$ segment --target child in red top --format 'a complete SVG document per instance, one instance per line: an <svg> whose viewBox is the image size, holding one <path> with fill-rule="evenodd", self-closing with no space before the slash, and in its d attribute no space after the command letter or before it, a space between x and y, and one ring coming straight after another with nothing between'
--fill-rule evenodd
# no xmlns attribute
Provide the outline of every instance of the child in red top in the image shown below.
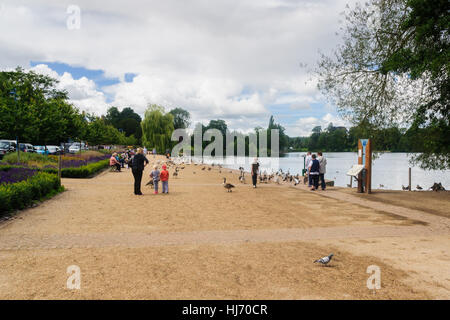
<svg viewBox="0 0 450 320"><path fill-rule="evenodd" d="M163 165L162 168L162 170L160 174L160 178L162 185L162 193L168 193L168 187L169 173L167 170L167 169L166 165Z"/></svg>

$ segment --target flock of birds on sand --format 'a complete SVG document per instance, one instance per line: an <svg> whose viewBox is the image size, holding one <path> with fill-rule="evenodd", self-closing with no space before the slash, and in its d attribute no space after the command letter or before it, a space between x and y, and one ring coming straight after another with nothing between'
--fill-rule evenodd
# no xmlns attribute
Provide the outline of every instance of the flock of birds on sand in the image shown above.
<svg viewBox="0 0 450 320"><path fill-rule="evenodd" d="M306 184L308 181L307 177L304 177L299 174L293 175L288 172L284 172L281 168L277 171L272 171L272 173L268 173L264 171L259 174L258 179L261 184L275 183L280 185L284 182L292 183L296 186L301 183ZM186 161L179 159L174 160L169 160L165 162L168 169L174 168L172 175L174 178L178 178L183 170L186 168ZM233 170L225 169L221 165L213 163L209 165L202 163L192 163L194 166L199 167L198 171L210 171L214 169L217 169L219 173L233 173ZM246 185L246 173L243 167L239 167L239 182ZM236 186L228 182L224 176L223 181L223 186L228 192L232 192L232 189L236 187ZM150 180L145 186L153 186L153 180ZM197 174L197 170L193 169L192 174ZM161 163L161 161L157 161L157 165Z"/></svg>
<svg viewBox="0 0 450 320"><path fill-rule="evenodd" d="M289 171L285 172L280 168L278 171L272 171L271 173L267 173L267 171L260 172L258 179L260 184L275 183L280 185L283 182L293 183L294 187L302 182L305 185L308 181L307 176L301 176L300 174L292 175ZM165 162L168 168L175 167L174 171L171 175L175 178L178 178L180 171L185 169L185 161L181 159L174 160L169 160ZM193 163L194 166L201 166L201 171L210 171L216 167L219 173L226 171L221 165L215 164L206 165L203 163ZM245 170L243 167L239 167L239 183L246 184ZM440 191L445 191L445 189L441 183L435 183L427 190ZM223 185L227 192L231 192L235 185L228 183L225 177L223 179ZM402 190L406 191L410 190L408 186L402 186ZM417 185L415 190L423 190L423 186ZM382 184L378 184L380 189L384 189L386 187ZM151 180L147 184L147 185L153 186L153 181ZM228 173L232 173L234 170L228 170ZM352 187L349 183L347 187ZM196 171L191 172L195 175Z"/></svg>

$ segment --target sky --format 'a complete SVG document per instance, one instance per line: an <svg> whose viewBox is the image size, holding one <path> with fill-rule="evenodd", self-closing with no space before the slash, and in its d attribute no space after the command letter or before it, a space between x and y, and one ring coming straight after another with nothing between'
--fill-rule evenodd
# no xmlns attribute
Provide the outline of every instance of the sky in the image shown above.
<svg viewBox="0 0 450 320"><path fill-rule="evenodd" d="M266 128L271 114L277 122L284 126L289 136L308 136L315 125L348 125L318 91L316 80L311 72L317 62L320 52L330 52L339 42L339 21L347 3L352 4L355 0L202 0L128 1L0 0L0 70L9 70L18 66L57 78L60 82L59 86L69 92L71 102L79 108L99 115L105 114L109 106L131 107L142 117L148 104L160 104L168 110L179 106L191 112L193 127L198 121L206 125L212 119L225 119L229 128L248 132L259 126Z"/></svg>

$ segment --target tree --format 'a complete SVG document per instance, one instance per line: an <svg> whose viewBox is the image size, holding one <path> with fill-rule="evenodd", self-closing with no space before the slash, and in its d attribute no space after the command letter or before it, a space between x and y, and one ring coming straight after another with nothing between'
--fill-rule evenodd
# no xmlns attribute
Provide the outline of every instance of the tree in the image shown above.
<svg viewBox="0 0 450 320"><path fill-rule="evenodd" d="M65 141L78 135L80 127L79 116L79 111L67 102L68 97L66 91L57 89L58 81L48 76L35 73L31 71L26 73L22 68L18 68L14 71L4 72L0 72L0 135L12 138L18 137L23 142L27 142L45 144L50 142L56 144Z"/></svg>
<svg viewBox="0 0 450 320"><path fill-rule="evenodd" d="M206 126L206 130L211 129L216 129L220 131L225 138L227 131L228 128L226 122L223 120L210 120L209 124Z"/></svg>
<svg viewBox="0 0 450 320"><path fill-rule="evenodd" d="M117 107L110 107L107 112L105 119L106 123L113 126L118 129L122 132L127 136L134 135L139 140L142 136L142 132L140 124L142 120L140 116L136 113L135 113L133 109L129 107L125 107L122 111L119 111Z"/></svg>
<svg viewBox="0 0 450 320"><path fill-rule="evenodd" d="M190 114L188 111L181 108L175 108L168 112L173 115L174 119L174 128L177 129L185 129L189 127L190 125Z"/></svg>
<svg viewBox="0 0 450 320"><path fill-rule="evenodd" d="M410 124L418 129L428 129L429 135L423 149L423 153L411 159L427 169L441 169L450 167L449 93L449 21L448 16L449 4L448 0L372 0L364 5L357 4L353 10L348 9L345 15L346 24L343 28L343 43L329 56L322 54L316 71L319 78L319 88L338 108L340 114L356 125L364 122L370 124L370 128L387 128Z"/></svg>
<svg viewBox="0 0 450 320"><path fill-rule="evenodd" d="M171 139L172 132L174 131L173 116L171 113L165 113L164 108L160 106L152 104L154 105L149 105L145 113L145 117L141 124L143 136L142 137L144 146L150 149L155 147L158 153L164 153L166 149L170 148L172 144Z"/></svg>
<svg viewBox="0 0 450 320"><path fill-rule="evenodd" d="M288 143L288 138L286 134L285 133L285 128L279 124L275 123L274 118L272 115L269 120L269 124L267 130L267 140L268 138L267 144L268 148L271 152L272 149L271 140L271 130L278 130L279 138L279 151L283 152L287 149Z"/></svg>

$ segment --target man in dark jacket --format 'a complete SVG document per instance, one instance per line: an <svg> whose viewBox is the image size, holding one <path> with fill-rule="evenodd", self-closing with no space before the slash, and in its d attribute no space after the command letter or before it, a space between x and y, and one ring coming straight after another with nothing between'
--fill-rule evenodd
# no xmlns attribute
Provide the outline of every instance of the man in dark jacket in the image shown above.
<svg viewBox="0 0 450 320"><path fill-rule="evenodd" d="M309 166L308 171L308 176L312 177L311 178L312 184L312 188L311 190L313 191L318 189L319 181L320 169L320 165L319 160L315 159L318 157L314 154L312 156L312 160Z"/></svg>
<svg viewBox="0 0 450 320"><path fill-rule="evenodd" d="M257 178L259 170L259 166L258 159L256 158L254 158L254 160L251 166L251 170L252 182L254 188L256 188L257 182Z"/></svg>
<svg viewBox="0 0 450 320"><path fill-rule="evenodd" d="M137 153L133 158L132 163L132 172L135 180L134 185L134 194L137 195L142 195L141 188L141 184L143 172L145 167L149 162L148 160L143 153L143 149L142 148L138 148Z"/></svg>

